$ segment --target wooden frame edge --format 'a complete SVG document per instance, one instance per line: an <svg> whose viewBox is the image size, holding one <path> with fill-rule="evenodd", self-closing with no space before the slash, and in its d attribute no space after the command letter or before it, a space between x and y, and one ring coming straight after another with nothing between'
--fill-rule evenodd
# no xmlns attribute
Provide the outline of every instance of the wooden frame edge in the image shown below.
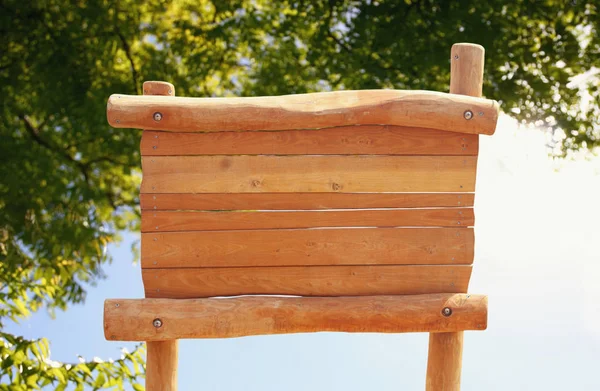
<svg viewBox="0 0 600 391"><path fill-rule="evenodd" d="M454 94L429 91L383 90L358 90L354 91L339 91L280 96L220 98L197 98L162 96L145 96L114 94L109 97L107 104L107 119L110 125L116 128L133 128L181 132L258 131L290 130L299 129L318 129L349 125L390 125L420 127L462 133L490 135L494 133L499 114L499 105L497 101Z"/></svg>
<svg viewBox="0 0 600 391"><path fill-rule="evenodd" d="M104 305L104 330L106 339L116 341L155 341L198 338L226 338L259 335L315 332L369 332L392 333L417 332L453 332L467 330L485 330L487 326L487 296L464 294L426 294L420 295L347 297L295 297L249 296L226 298L188 299L108 299Z"/></svg>

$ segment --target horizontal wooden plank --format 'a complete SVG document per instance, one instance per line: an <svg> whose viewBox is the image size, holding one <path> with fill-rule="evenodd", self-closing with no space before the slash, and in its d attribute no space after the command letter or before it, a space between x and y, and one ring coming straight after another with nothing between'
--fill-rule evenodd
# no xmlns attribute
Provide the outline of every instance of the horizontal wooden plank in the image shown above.
<svg viewBox="0 0 600 391"><path fill-rule="evenodd" d="M357 91L341 91L282 96L221 98L191 98L175 97L112 95L107 102L107 117L110 125L119 128L132 128L187 132L312 129L351 125L385 125L410 126L473 134L494 134L500 108L496 101L446 93L423 91L377 90Z"/></svg>
<svg viewBox="0 0 600 391"><path fill-rule="evenodd" d="M270 156L246 156L170 156L142 157L143 177L141 191L152 193L245 193L270 192L474 192L477 156Z"/></svg>
<svg viewBox="0 0 600 391"><path fill-rule="evenodd" d="M236 193L205 193L195 194L191 193L175 194L141 193L140 198L141 210L301 210L334 209L394 208L447 207L468 207L474 205L474 193Z"/></svg>
<svg viewBox="0 0 600 391"><path fill-rule="evenodd" d="M375 125L365 125L363 126L347 126L316 130L263 131L245 132L178 133L154 131L144 131L141 143L141 154L154 156L175 155L237 155L244 154L301 155L305 154L346 155L360 154L373 155L478 155L478 135L442 131L433 129Z"/></svg>
<svg viewBox="0 0 600 391"><path fill-rule="evenodd" d="M397 295L435 293L466 293L468 286L472 267L468 265L438 266L388 265L376 266L322 266L276 267L212 268L158 269L143 269L142 274L146 297L153 298L197 298L219 296L260 295L338 296Z"/></svg>
<svg viewBox="0 0 600 391"><path fill-rule="evenodd" d="M411 209L385 209L349 210L291 211L143 211L141 228L142 232L161 232L223 230L274 229L324 227L425 227L466 227L474 225L474 216L472 208L415 208Z"/></svg>
<svg viewBox="0 0 600 391"><path fill-rule="evenodd" d="M342 297L239 297L223 299L216 298L198 299L116 299L104 301L104 332L107 340L134 341L153 341L179 339L225 338L260 335L317 332L367 332L390 333L417 332L451 332L467 330L484 330L487 326L487 296L459 294L429 294L425 295ZM156 318L161 319L162 327L154 327L153 323ZM442 315L445 308L449 308L452 313L448 316Z"/></svg>
<svg viewBox="0 0 600 391"><path fill-rule="evenodd" d="M471 228L347 228L340 229L267 230L237 231L174 232L168 233L143 233L141 237L141 262L143 268L237 267L266 266L339 265L416 264L471 264L473 260L474 234Z"/></svg>

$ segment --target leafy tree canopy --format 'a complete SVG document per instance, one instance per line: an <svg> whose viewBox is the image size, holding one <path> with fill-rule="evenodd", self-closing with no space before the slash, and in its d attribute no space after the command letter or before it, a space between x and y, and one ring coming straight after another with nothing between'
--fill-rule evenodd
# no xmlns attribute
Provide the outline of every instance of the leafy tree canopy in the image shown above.
<svg viewBox="0 0 600 391"><path fill-rule="evenodd" d="M449 49L454 42L475 42L486 47L485 95L501 101L503 110L518 119L565 132L559 148L562 152L599 147L600 83L594 66L600 63L600 17L597 3L580 0L447 1L413 0L381 1L320 1L274 2L263 0L210 1L204 0L30 0L1 0L0 5L0 94L2 101L0 131L0 321L21 319L43 307L51 311L84 301L86 287L102 278L102 265L110 261L105 246L119 240L119 231L138 228L139 131L109 128L104 117L106 99L112 92L139 94L143 80L165 80L174 83L180 96L256 95L298 93L318 90L383 88L447 90L449 82ZM135 384L140 354L139 350L114 363L58 364L49 360L46 340L30 341L3 332L0 336L0 389L23 390L53 384L58 390L67 386L122 389L124 380Z"/></svg>

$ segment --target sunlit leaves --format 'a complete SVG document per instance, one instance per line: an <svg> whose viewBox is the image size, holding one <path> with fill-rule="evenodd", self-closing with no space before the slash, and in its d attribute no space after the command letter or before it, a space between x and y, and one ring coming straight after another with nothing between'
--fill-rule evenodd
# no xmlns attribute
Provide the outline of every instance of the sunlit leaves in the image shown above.
<svg viewBox="0 0 600 391"><path fill-rule="evenodd" d="M73 389L78 390L89 389L98 390L102 389L119 390L124 390L127 384L131 384L135 389L139 389L139 381L143 374L141 370L144 350L140 347L132 354L124 350L121 358L117 360L104 362L98 358L86 363L82 358L79 363L69 364L59 363L51 360L48 341L44 339L30 341L4 333L0 333L0 390L21 391L38 390L44 387L50 387L56 390Z"/></svg>

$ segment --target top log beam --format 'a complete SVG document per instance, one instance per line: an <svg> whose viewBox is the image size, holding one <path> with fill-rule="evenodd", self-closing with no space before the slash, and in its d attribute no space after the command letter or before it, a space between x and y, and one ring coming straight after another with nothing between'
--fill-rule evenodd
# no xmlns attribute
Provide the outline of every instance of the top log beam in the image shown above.
<svg viewBox="0 0 600 391"><path fill-rule="evenodd" d="M268 97L204 98L189 98L166 96L135 96L114 94L109 98L107 106L107 118L111 126L118 128L130 128L182 132L201 132L312 129L352 125L388 125L420 127L470 134L494 134L500 108L496 101L460 95L426 91L376 90L342 91Z"/></svg>

